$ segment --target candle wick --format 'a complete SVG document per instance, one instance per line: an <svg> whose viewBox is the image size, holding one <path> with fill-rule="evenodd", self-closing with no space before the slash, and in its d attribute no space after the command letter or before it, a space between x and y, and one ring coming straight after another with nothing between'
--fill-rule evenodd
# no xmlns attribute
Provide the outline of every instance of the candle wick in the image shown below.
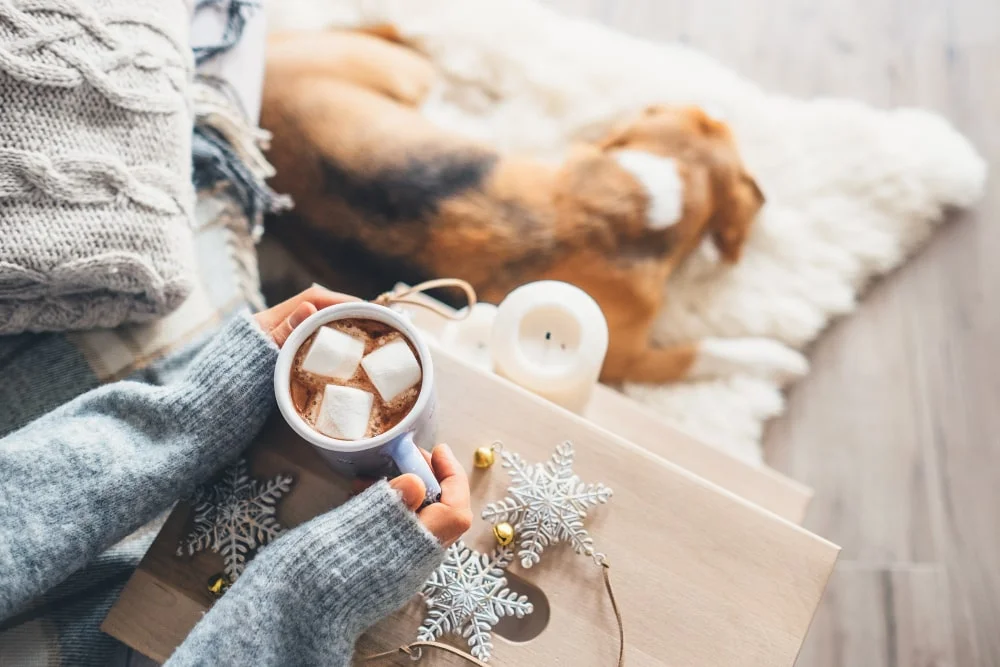
<svg viewBox="0 0 1000 667"><path fill-rule="evenodd" d="M546 332L545 337L546 341L551 340L551 332Z"/></svg>

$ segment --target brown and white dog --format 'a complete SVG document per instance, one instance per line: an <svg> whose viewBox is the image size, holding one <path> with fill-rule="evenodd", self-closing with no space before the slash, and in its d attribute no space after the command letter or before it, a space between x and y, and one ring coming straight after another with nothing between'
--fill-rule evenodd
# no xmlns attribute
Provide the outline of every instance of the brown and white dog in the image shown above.
<svg viewBox="0 0 1000 667"><path fill-rule="evenodd" d="M434 125L417 110L435 78L433 66L417 52L394 41L391 28L368 33L333 31L275 34L270 40L261 125L274 134L269 156L277 171L273 187L294 197L299 218L313 232L354 245L420 277L460 276L473 284L482 299L496 303L520 283L550 278L575 284L593 296L607 316L611 343L601 378L606 381L664 382L744 370L797 374L798 356L767 340L713 341L661 348L650 345L651 329L672 271L708 236L726 262L736 262L764 196L745 170L728 127L697 108L651 107L595 144L578 146L560 166L500 152Z"/></svg>

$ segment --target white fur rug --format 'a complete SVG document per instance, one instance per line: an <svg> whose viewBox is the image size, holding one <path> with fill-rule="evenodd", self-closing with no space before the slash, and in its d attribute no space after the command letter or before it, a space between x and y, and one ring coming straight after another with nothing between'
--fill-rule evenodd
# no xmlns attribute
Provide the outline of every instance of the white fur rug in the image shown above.
<svg viewBox="0 0 1000 667"><path fill-rule="evenodd" d="M968 207L980 197L987 167L968 142L940 117L915 109L880 111L852 101L833 99L806 101L770 94L704 55L681 45L648 43L589 22L565 17L529 0L271 0L268 18L273 29L390 23L437 64L445 79L425 110L433 118L504 149L527 151L557 158L572 140L594 136L616 119L654 102L699 104L725 119L735 130L744 159L769 199L750 238L742 263L723 269L708 250L693 257L673 279L655 335L663 343L714 337L766 337L800 349L817 336L832 317L852 311L859 292L872 277L889 271L925 242L948 207ZM781 386L762 377L736 376L727 379L667 386L628 386L626 391L681 428L750 461L760 461L762 424L784 408Z"/></svg>

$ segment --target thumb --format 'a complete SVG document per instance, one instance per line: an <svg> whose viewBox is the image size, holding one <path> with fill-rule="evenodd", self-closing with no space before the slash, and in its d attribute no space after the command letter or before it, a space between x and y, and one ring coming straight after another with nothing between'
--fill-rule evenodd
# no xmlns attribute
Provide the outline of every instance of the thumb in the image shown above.
<svg viewBox="0 0 1000 667"><path fill-rule="evenodd" d="M393 479L389 482L390 487L401 493L403 502L406 506L415 511L419 509L425 499L426 491L425 485L421 479L412 473L408 473L399 476Z"/></svg>
<svg viewBox="0 0 1000 667"><path fill-rule="evenodd" d="M295 310L276 327L271 332L271 336L279 348L283 346L294 329L298 326L310 316L317 311L316 306L309 302L304 302L298 306Z"/></svg>

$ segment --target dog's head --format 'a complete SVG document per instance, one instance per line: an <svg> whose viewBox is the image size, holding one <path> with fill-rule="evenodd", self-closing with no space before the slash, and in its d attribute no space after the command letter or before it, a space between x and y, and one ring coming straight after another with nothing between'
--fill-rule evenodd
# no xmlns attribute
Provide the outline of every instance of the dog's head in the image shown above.
<svg viewBox="0 0 1000 667"><path fill-rule="evenodd" d="M601 149L616 156L620 164L637 176L653 197L662 184L650 181L659 177L653 162L643 156L672 159L682 186L683 207L679 206L676 220L666 222L665 226L675 226L678 236L695 240L708 233L725 261L734 262L739 259L752 222L765 200L760 188L744 167L731 132L726 124L711 117L698 107L657 106L648 107L636 118L614 130L598 144Z"/></svg>

